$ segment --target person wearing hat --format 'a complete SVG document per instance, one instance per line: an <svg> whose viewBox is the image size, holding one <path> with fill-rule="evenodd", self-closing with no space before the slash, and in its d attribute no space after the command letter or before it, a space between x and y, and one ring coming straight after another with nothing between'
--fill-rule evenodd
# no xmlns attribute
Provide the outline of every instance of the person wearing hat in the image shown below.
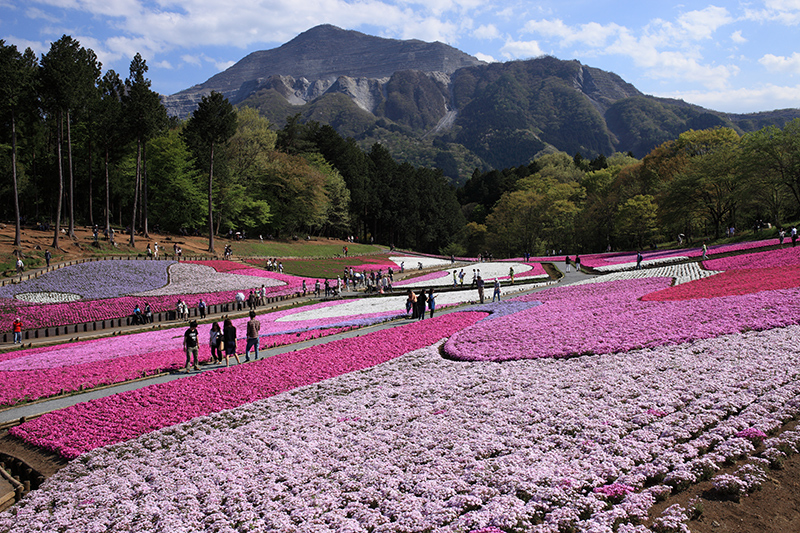
<svg viewBox="0 0 800 533"><path fill-rule="evenodd" d="M19 317L15 317L12 326L13 338L14 344L21 344L21 339L22 323Z"/></svg>
<svg viewBox="0 0 800 533"><path fill-rule="evenodd" d="M199 344L198 339L197 322L193 319L189 324L189 328L184 335L183 345L186 355L186 371L188 372L190 363L191 355L193 355L193 369L199 372L198 361Z"/></svg>

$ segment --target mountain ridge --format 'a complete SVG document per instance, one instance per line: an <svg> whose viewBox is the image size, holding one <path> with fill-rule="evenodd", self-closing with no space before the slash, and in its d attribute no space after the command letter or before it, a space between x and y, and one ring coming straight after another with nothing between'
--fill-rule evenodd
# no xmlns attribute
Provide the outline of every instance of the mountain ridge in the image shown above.
<svg viewBox="0 0 800 533"><path fill-rule="evenodd" d="M162 99L170 114L185 119L203 96L214 90L223 93L233 104L254 107L276 125L282 125L288 116L299 114L302 119L330 124L343 136L353 137L364 149L377 142L384 144L396 159L426 166L438 166L455 183L463 183L475 168L505 168L526 164L543 152L559 150L588 157L622 151L641 157L661 143L675 138L684 131L719 126L730 127L742 134L769 125L780 126L800 115L798 108L744 115L715 112L686 102L646 95L616 74L577 62L548 56L500 63L486 63L443 43L387 39L324 24L310 29L276 49L253 52L226 70L203 83Z"/></svg>

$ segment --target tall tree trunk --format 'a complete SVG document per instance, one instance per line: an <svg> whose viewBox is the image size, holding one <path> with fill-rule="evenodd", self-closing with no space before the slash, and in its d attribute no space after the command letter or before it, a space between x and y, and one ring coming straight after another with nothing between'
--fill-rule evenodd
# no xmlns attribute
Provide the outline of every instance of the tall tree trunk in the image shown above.
<svg viewBox="0 0 800 533"><path fill-rule="evenodd" d="M59 246L60 222L62 204L62 200L64 184L63 176L62 157L61 143L63 135L63 123L62 112L59 108L57 112L57 159L59 183L59 187L57 205L54 228L54 237L52 247L58 250Z"/></svg>
<svg viewBox="0 0 800 533"><path fill-rule="evenodd" d="M140 183L141 176L140 172L141 158L142 144L141 139L137 139L137 155L135 175L134 196L134 201L132 219L130 227L130 238L129 243L133 248L135 245L135 238L136 216L138 207L138 203Z"/></svg>
<svg viewBox="0 0 800 533"><path fill-rule="evenodd" d="M74 189L73 166L71 144L71 136L70 113L68 108L66 120L67 126L67 146L68 154L69 188L68 192L69 214L69 223L68 236L72 239L76 239L74 231Z"/></svg>
<svg viewBox="0 0 800 533"><path fill-rule="evenodd" d="M214 142L211 143L210 158L210 163L208 187L208 205L209 237L209 246L208 250L211 254L215 253L214 244L213 219L212 198L213 171L214 149Z"/></svg>
<svg viewBox="0 0 800 533"><path fill-rule="evenodd" d="M19 205L16 158L16 132L14 111L12 109L11 116L12 138L12 165L13 187L15 211L15 217L16 225L14 246L21 247L21 225Z"/></svg>
<svg viewBox="0 0 800 533"><path fill-rule="evenodd" d="M149 238L148 217L148 192L147 169L146 144L145 142L143 149L143 155L142 176L143 180L142 193L142 210L143 234L145 238Z"/></svg>
<svg viewBox="0 0 800 533"><path fill-rule="evenodd" d="M88 198L89 218L89 222L92 227L95 225L93 215L93 184L92 159L93 149L91 139L89 141L88 172Z"/></svg>
<svg viewBox="0 0 800 533"><path fill-rule="evenodd" d="M110 193L109 166L109 149L106 145L105 152L105 165L104 163L105 171L105 232L110 238L110 230L111 232L110 223L111 218Z"/></svg>

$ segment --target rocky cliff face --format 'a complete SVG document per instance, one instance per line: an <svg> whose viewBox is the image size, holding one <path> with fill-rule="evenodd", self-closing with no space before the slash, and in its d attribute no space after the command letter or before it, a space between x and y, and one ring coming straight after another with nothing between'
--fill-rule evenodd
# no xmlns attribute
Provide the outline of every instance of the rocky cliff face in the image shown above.
<svg viewBox="0 0 800 533"><path fill-rule="evenodd" d="M479 60L454 48L438 42L430 43L414 40L395 40L376 37L327 25L310 29L277 49L253 52L228 69L200 84L162 99L170 116L187 117L202 97L213 91L221 92L233 103L238 103L257 90L268 87L291 94L290 103L302 103L329 90L338 91L354 95L359 106L365 109L375 108L374 95L377 85L399 71L412 70L430 73L436 72L448 75L463 67L483 64Z"/></svg>

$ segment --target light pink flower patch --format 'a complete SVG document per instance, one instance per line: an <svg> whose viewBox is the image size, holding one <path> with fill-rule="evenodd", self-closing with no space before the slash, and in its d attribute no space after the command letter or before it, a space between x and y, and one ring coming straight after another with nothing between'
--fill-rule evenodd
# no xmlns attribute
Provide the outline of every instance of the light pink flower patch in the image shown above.
<svg viewBox="0 0 800 533"><path fill-rule="evenodd" d="M689 342L747 330L760 330L800 323L800 288L773 290L724 297L670 301L646 301L644 297L669 286L671 280L667 278L646 278L613 282L560 287L519 298L542 301L542 305L493 320L481 322L455 334L445 344L445 353L459 360L495 360L532 359L546 357L564 357L581 354L601 354Z"/></svg>

